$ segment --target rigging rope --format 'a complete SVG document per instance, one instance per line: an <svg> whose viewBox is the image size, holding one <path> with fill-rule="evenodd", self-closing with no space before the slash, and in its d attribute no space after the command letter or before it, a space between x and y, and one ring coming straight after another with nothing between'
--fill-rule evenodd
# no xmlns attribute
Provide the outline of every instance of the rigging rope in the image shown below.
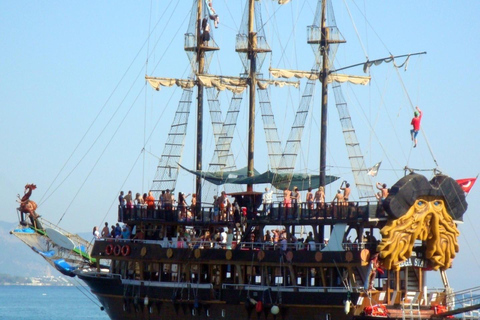
<svg viewBox="0 0 480 320"><path fill-rule="evenodd" d="M99 156L91 169L80 186L72 200L59 220L57 224L58 226L65 215L79 194L83 187L101 159L111 143L118 132L127 118L135 103L140 96L143 89L142 89L135 98L130 107L127 111L109 140ZM126 95L132 90L133 84L132 85ZM125 97L117 110L118 111L121 105L126 97ZM112 116L110 120L114 117ZM100 137L98 136L97 140Z"/></svg>
<svg viewBox="0 0 480 320"><path fill-rule="evenodd" d="M87 150L83 156L77 163L67 176L52 192L52 193L46 196L48 192L56 181L67 165L94 125L97 121L100 115L106 107L109 102L130 70L134 63L140 55L145 46L149 44L149 38L148 36L127 68L111 93L80 140L79 142L63 165L50 185L42 196L39 202L39 206L49 199L60 187L67 179L76 169L80 164L96 143L99 139L113 118L120 108L121 104L118 107L103 129L94 141L90 148ZM158 23L163 19L159 19L153 30L158 26ZM135 78L134 83L135 83L137 78Z"/></svg>
<svg viewBox="0 0 480 320"><path fill-rule="evenodd" d="M394 66L403 89L406 96L410 104L412 111L416 110L415 109L408 93L406 89L405 85L401 76L400 77L399 68L400 68L407 63L408 59L407 57L407 59L401 66L397 66L395 60L393 62ZM424 130L423 131L423 127L420 128L420 129L425 140L432 158L436 166L437 167L438 167L438 163L432 149Z"/></svg>
<svg viewBox="0 0 480 320"><path fill-rule="evenodd" d="M364 55L368 61L368 55L361 39L357 28L352 16L351 13L350 9L345 1L344 2L346 8L352 24L355 31L355 33L360 44L360 45L362 48Z"/></svg>

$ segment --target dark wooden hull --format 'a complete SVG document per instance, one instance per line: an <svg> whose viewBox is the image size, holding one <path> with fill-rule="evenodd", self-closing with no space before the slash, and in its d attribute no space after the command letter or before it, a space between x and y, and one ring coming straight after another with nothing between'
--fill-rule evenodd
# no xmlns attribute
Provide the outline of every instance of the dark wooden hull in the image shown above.
<svg viewBox="0 0 480 320"><path fill-rule="evenodd" d="M208 289L198 289L194 294L194 289L167 287L150 287L147 281L137 285L124 285L119 278L105 277L98 277L94 275L78 274L79 278L89 285L92 291L98 298L107 313L112 320L121 319L256 319L278 319L293 320L328 319L328 314L331 320L353 319L351 315L345 315L344 308L345 293L299 292L288 292L241 290L235 288L218 290ZM249 297L254 300L264 300L262 311L257 312L256 306L251 303ZM279 306L279 312L276 316L272 314L271 309L273 305ZM135 297L148 295L148 303L146 306L144 300ZM358 295L352 295L352 299L356 299Z"/></svg>

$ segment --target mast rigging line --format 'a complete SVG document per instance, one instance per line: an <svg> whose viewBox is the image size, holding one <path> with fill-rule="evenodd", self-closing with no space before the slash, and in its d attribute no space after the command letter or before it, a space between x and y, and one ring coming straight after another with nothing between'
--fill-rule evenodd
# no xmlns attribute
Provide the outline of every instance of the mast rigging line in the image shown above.
<svg viewBox="0 0 480 320"><path fill-rule="evenodd" d="M117 83L107 99L97 114L76 146L49 186L40 199L38 206L40 206L52 196L76 169L97 142L104 132L120 108L121 104L120 103L112 116L94 141L90 147L84 154L82 158L81 158L70 172L51 193L47 197L47 194L59 177L78 149L85 139L87 135L91 130L98 119L100 115L105 109L107 105L132 67L134 63L140 55L145 46L149 44L149 41L151 33L150 33L125 71L120 79ZM160 18L153 30L155 30L161 20ZM133 86L133 83L132 85L127 93L128 94ZM122 102L126 99L124 98Z"/></svg>
<svg viewBox="0 0 480 320"><path fill-rule="evenodd" d="M165 51L164 52L160 57L158 61L151 72L152 73L155 71L159 64L162 60L171 44L173 42L180 29L178 29L172 37L169 44L165 47ZM162 17L166 14L167 10L164 10L164 12L160 18L158 20L153 29L149 34L147 38L146 42L149 42L149 40L152 34L156 29L161 21L163 21ZM180 2L178 1L177 1L172 13L169 18L166 24L167 24L167 26L170 21L175 15L174 14ZM161 39L161 37L159 37L153 46L153 48L156 48ZM150 56L154 54L155 50L151 50L153 51L151 53L147 52L147 61L149 60ZM183 20L182 23L183 24L190 14L191 13L187 13L187 14ZM168 9L169 5L166 9ZM163 33L162 31L161 36ZM166 28L163 29L166 30Z"/></svg>
<svg viewBox="0 0 480 320"><path fill-rule="evenodd" d="M372 124L363 107L357 108L359 109L365 120L366 125L368 126L373 136L373 138L379 145L387 159L388 162L392 168L395 167L390 156L381 140L380 139L375 129L377 121L375 121L375 124ZM388 112L386 112L387 115L396 138L400 145L400 140L398 135L395 129L396 127L394 123L390 117ZM354 91L350 90L356 101L359 106L363 106L361 102L358 98ZM385 102L383 98L385 94L382 91L381 96L382 97L380 105L381 106L385 106ZM394 172L398 171L403 172L403 169L381 169L385 171L389 170ZM401 166L399 162L395 161L399 167ZM376 86L380 94L381 89ZM404 154L405 160L408 157ZM351 86L347 86L347 88L351 88ZM375 81L373 83L377 84ZM380 106L379 110L380 113ZM378 115L377 118L378 121ZM403 153L403 148L402 151ZM398 159L393 159L396 160ZM398 175L397 176L398 179Z"/></svg>
<svg viewBox="0 0 480 320"><path fill-rule="evenodd" d="M137 95L122 119L101 153L94 164L82 183L71 201L57 223L58 226L73 203L87 181L106 151L124 122L135 104L135 103L140 96L142 92L144 87L143 86ZM127 97L125 96L117 109L117 112L125 99ZM132 85L128 91L126 95L130 92L134 84L132 82ZM102 132L107 128L105 126ZM112 116L110 120L114 117ZM100 137L99 135L97 139Z"/></svg>
<svg viewBox="0 0 480 320"><path fill-rule="evenodd" d="M437 167L439 166L437 161L430 144L428 140L427 136L423 128L423 126L420 127L423 136L427 144L427 146L432 157L432 159ZM398 76L402 85L402 89L403 88L408 99L409 100L412 111L414 111L415 110L413 106L413 104L407 91L405 87L405 85L399 73L399 72L398 68L395 68ZM395 66L395 61L393 61L393 62Z"/></svg>
<svg viewBox="0 0 480 320"><path fill-rule="evenodd" d="M359 33L355 23L354 22L350 9L347 4L345 0L343 1L346 8L354 29L358 40L361 46L365 56L367 59L368 61L368 55L359 35Z"/></svg>

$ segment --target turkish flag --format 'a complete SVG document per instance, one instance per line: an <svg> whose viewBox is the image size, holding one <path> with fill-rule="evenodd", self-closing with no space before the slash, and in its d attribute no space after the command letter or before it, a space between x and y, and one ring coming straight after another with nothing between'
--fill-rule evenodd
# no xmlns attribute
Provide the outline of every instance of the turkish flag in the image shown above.
<svg viewBox="0 0 480 320"><path fill-rule="evenodd" d="M457 182L461 187L465 193L469 193L471 189L476 181L477 178L469 178L465 179L460 179L456 180Z"/></svg>

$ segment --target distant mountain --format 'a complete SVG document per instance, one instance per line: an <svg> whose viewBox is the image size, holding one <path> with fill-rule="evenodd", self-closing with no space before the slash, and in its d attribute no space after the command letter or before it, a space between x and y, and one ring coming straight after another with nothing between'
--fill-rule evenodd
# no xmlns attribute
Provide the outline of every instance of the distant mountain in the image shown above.
<svg viewBox="0 0 480 320"><path fill-rule="evenodd" d="M27 277L40 277L53 275L54 277L62 275L58 271L49 264L39 255L32 250L9 232L18 227L18 223L10 222L0 221L0 242L2 245L0 252L0 273L7 274L12 276ZM89 235L84 233L79 235L88 239Z"/></svg>

